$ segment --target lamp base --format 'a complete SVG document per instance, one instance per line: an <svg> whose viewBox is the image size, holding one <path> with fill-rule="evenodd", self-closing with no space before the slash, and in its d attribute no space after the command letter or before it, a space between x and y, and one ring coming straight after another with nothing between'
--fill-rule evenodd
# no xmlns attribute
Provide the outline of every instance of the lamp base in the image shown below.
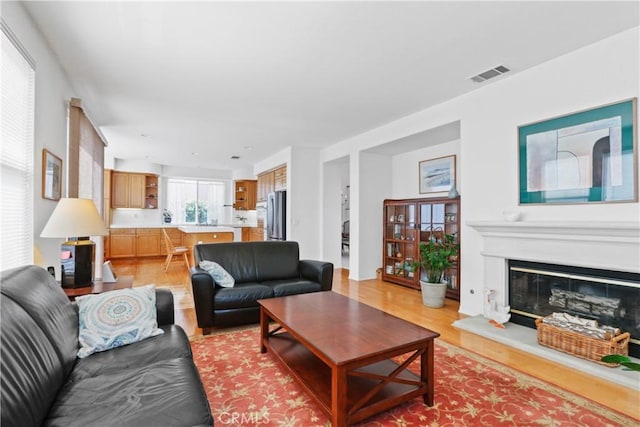
<svg viewBox="0 0 640 427"><path fill-rule="evenodd" d="M93 262L95 250L95 243L87 237L81 237L76 240L70 239L61 245L61 284L63 288L78 288L91 286L93 281Z"/></svg>

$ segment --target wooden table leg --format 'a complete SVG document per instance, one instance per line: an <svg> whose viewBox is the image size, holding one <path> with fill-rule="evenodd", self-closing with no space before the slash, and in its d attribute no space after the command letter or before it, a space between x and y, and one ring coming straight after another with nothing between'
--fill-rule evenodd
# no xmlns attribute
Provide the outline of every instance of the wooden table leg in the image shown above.
<svg viewBox="0 0 640 427"><path fill-rule="evenodd" d="M427 388L427 392L423 397L424 403L429 406L433 406L434 400L434 351L434 341L430 339L427 343L425 352L422 353L421 358L421 381L426 382Z"/></svg>
<svg viewBox="0 0 640 427"><path fill-rule="evenodd" d="M345 367L337 366L333 366L332 371L331 411L332 415L332 427L347 427L347 370Z"/></svg>
<svg viewBox="0 0 640 427"><path fill-rule="evenodd" d="M269 318L264 308L262 306L260 309L260 353L266 353L267 349L264 342L268 339L269 325Z"/></svg>

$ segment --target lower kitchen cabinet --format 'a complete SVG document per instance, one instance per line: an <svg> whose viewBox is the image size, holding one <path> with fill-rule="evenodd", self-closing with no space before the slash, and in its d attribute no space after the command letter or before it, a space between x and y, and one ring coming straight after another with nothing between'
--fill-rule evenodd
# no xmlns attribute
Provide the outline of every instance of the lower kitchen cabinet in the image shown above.
<svg viewBox="0 0 640 427"><path fill-rule="evenodd" d="M109 247L108 258L114 258L141 257L167 255L166 247L162 233L162 228L115 228L110 230L110 236L105 245ZM167 227L166 231L175 246L182 246L182 233L176 227Z"/></svg>
<svg viewBox="0 0 640 427"><path fill-rule="evenodd" d="M136 229L110 229L110 258L123 258L136 256Z"/></svg>
<svg viewBox="0 0 640 427"><path fill-rule="evenodd" d="M157 256L161 254L160 245L162 236L161 235L161 228L136 228L136 256Z"/></svg>
<svg viewBox="0 0 640 427"><path fill-rule="evenodd" d="M264 229L256 227L242 227L242 241L264 241Z"/></svg>

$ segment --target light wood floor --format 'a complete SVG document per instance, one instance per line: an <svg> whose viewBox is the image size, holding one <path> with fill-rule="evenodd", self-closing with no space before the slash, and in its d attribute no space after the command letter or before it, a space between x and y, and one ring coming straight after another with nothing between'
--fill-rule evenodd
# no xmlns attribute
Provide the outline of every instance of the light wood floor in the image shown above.
<svg viewBox="0 0 640 427"><path fill-rule="evenodd" d="M629 389L583 373L453 327L452 322L465 316L458 314L459 303L452 300L446 300L445 307L440 309L434 309L423 306L419 292L393 284L377 280L354 281L348 279L348 270L338 268L334 274L333 291L342 294L411 322L440 333L440 339L471 351L535 377L597 402L617 411L640 420L640 392ZM202 330L197 327L190 290L190 281L188 273L183 263L177 261L173 263L167 272L162 271L164 258L147 258L143 259L111 260L117 275L134 275L134 286L153 284L160 286L169 286L176 295L176 323L182 326L190 336L202 334Z"/></svg>

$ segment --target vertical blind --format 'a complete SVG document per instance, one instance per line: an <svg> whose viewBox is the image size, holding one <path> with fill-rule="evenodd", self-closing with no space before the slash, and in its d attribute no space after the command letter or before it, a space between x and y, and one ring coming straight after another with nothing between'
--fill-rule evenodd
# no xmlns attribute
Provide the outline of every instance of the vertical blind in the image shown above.
<svg viewBox="0 0 640 427"><path fill-rule="evenodd" d="M0 152L0 184L1 208L0 271L27 264L32 264L34 259L33 250L34 160L34 98L35 72L33 63L2 20L2 41L1 46L2 56L0 85L2 116L0 125L2 142Z"/></svg>

